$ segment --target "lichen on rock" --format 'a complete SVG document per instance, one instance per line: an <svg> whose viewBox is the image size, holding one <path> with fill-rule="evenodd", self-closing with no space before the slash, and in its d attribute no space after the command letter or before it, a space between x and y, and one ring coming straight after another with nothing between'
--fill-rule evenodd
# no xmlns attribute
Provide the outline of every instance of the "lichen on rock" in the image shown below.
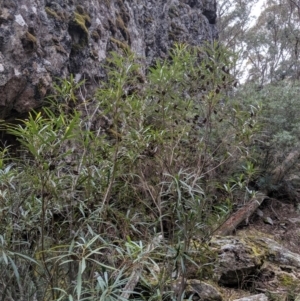
<svg viewBox="0 0 300 301"><path fill-rule="evenodd" d="M215 267L214 274L214 280L221 284L229 286L234 286L241 287L246 282L253 281L249 278L253 278L258 272L264 261L264 254L262 251L261 253L254 250L253 246L247 244L246 240L231 236L225 237L214 237L211 242L211 247L216 249L218 254L218 258L217 263Z"/></svg>
<svg viewBox="0 0 300 301"><path fill-rule="evenodd" d="M211 250L214 250L218 256L214 266L214 273L213 278L216 283L227 287L244 288L250 287L257 292L264 292L264 294L245 298L239 300L269 300L266 296L271 295L278 300L285 300L291 293L296 294L300 294L300 255L290 251L271 238L263 236L253 235L246 236L243 232L243 236L228 236L224 237L218 236L213 237L210 243Z"/></svg>

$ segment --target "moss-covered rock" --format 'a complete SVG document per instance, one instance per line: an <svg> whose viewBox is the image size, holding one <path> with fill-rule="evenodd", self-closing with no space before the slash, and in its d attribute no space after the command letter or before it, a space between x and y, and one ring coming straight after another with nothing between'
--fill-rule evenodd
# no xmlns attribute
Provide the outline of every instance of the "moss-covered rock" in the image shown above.
<svg viewBox="0 0 300 301"><path fill-rule="evenodd" d="M217 261L214 270L214 280L223 285L230 286L236 286L241 287L245 283L249 284L257 274L264 261L265 254L264 250L247 243L245 239L232 236L222 237L213 237L210 243L212 248L215 249L218 255Z"/></svg>
<svg viewBox="0 0 300 301"><path fill-rule="evenodd" d="M228 287L237 287L247 289L250 287L258 292L265 291L264 300L268 297L272 300L291 300L300 293L300 255L292 252L287 249L270 237L264 237L259 233L246 235L244 232L241 236L213 237L210 243L211 249L215 251L218 255L214 267L213 280L222 285ZM250 296L245 299L240 300L261 300L253 298L256 296Z"/></svg>
<svg viewBox="0 0 300 301"><path fill-rule="evenodd" d="M88 28L90 24L90 20L91 22L89 15L85 13L82 14L78 12L74 12L74 15L73 22L79 26L87 35L88 33Z"/></svg>
<svg viewBox="0 0 300 301"><path fill-rule="evenodd" d="M257 247L263 250L265 250L265 254L268 260L270 261L281 265L292 266L296 268L300 269L300 255L292 252L287 249L274 240L270 238L264 237L260 237L251 236L249 239L250 243L254 243Z"/></svg>

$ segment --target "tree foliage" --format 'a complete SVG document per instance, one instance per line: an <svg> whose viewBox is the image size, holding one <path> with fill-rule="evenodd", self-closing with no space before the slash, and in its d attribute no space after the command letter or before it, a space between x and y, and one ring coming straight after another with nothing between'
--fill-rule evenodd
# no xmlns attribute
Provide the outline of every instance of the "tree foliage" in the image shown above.
<svg viewBox="0 0 300 301"><path fill-rule="evenodd" d="M264 7L262 12L258 18L254 27L249 30L248 35L249 44L248 53L249 62L251 67L250 74L253 79L259 80L260 84L277 81L287 78L299 79L299 46L300 32L299 28L300 16L296 3L288 0L284 1L269 1Z"/></svg>
<svg viewBox="0 0 300 301"><path fill-rule="evenodd" d="M222 41L240 53L240 64L236 64L236 74L240 75L241 86L235 90L234 97L242 103L247 104L259 102L262 108L259 123L261 127L260 136L253 146L252 157L256 157L256 164L262 169L264 174L259 182L266 183L270 176L269 172L284 161L290 151L298 147L299 143L298 134L298 119L299 71L299 40L300 36L299 27L300 8L297 1L289 0L265 1L256 17L255 21L251 21L251 8L255 8L255 2L243 3L239 1L233 1L233 5L223 12L224 17L221 16L220 26L224 27L223 23L230 24L229 28L224 30L226 34L220 36ZM221 1L221 5L226 6L226 2ZM293 185L288 190L294 190ZM230 29L235 27L235 31Z"/></svg>
<svg viewBox="0 0 300 301"><path fill-rule="evenodd" d="M300 37L299 24L299 13L300 9L297 1L289 0L279 0L265 1L255 20L252 11L256 6L258 1L236 1L234 0L229 3L228 1L220 1L220 28L221 32L220 39L234 50L240 52L240 65L236 66L240 74L246 66L247 74L248 79L263 85L267 83L279 81L285 78L299 79L299 41Z"/></svg>

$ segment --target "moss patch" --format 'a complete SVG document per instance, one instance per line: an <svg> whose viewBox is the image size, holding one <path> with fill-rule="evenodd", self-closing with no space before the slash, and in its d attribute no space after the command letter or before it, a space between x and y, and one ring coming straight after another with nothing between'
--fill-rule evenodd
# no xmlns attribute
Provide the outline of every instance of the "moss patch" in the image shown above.
<svg viewBox="0 0 300 301"><path fill-rule="evenodd" d="M296 279L293 276L286 273L282 273L277 276L277 277L281 285L287 288L299 287L300 283L300 281Z"/></svg>
<svg viewBox="0 0 300 301"><path fill-rule="evenodd" d="M88 44L89 34L88 28L91 26L91 19L89 15L84 11L83 7L79 6L77 6L72 19L69 24L69 32L76 45L76 47L81 48L85 47ZM73 44L72 49L74 46Z"/></svg>
<svg viewBox="0 0 300 301"><path fill-rule="evenodd" d="M90 54L93 59L98 59L98 54L96 50L92 50L91 49Z"/></svg>
<svg viewBox="0 0 300 301"><path fill-rule="evenodd" d="M90 22L91 21L89 16L86 14L83 15L77 12L74 12L74 21L87 35L88 33L88 29Z"/></svg>
<svg viewBox="0 0 300 301"><path fill-rule="evenodd" d="M34 44L38 43L37 42L37 39L34 35L27 31L26 34L26 39Z"/></svg>
<svg viewBox="0 0 300 301"><path fill-rule="evenodd" d="M116 34L117 30L117 29L113 21L113 19L112 21L109 17L107 20L107 24L103 25L105 26L105 29L110 30L113 35Z"/></svg>
<svg viewBox="0 0 300 301"><path fill-rule="evenodd" d="M247 240L247 238L244 240L246 245L248 245L251 249L255 257L263 257L263 259L268 251L268 250L265 246L256 244L255 241L252 240L250 236Z"/></svg>
<svg viewBox="0 0 300 301"><path fill-rule="evenodd" d="M53 18L54 20L59 21L59 22L67 19L67 17L64 11L63 10L61 11L56 11L49 7L45 7L45 11L49 17Z"/></svg>
<svg viewBox="0 0 300 301"><path fill-rule="evenodd" d="M45 7L45 11L47 14L49 16L58 20L62 20L61 19L55 11L48 7Z"/></svg>
<svg viewBox="0 0 300 301"><path fill-rule="evenodd" d="M57 51L58 52L68 55L68 52L60 45L55 45L55 47Z"/></svg>
<svg viewBox="0 0 300 301"><path fill-rule="evenodd" d="M95 30L93 30L91 34L92 39L97 42L101 37L101 30L99 29Z"/></svg>
<svg viewBox="0 0 300 301"><path fill-rule="evenodd" d="M116 19L116 24L117 28L124 30L125 30L127 29L125 25L123 20L122 19L120 15L118 15Z"/></svg>
<svg viewBox="0 0 300 301"><path fill-rule="evenodd" d="M22 45L24 49L24 50L30 52L35 50L37 46L37 39L34 35L34 34L28 31L27 31L23 37L21 39Z"/></svg>
<svg viewBox="0 0 300 301"><path fill-rule="evenodd" d="M131 51L129 45L125 43L121 42L121 41L114 38L110 37L110 41L115 44L119 48L126 52L130 52Z"/></svg>
<svg viewBox="0 0 300 301"><path fill-rule="evenodd" d="M116 27L118 28L125 40L129 42L130 41L130 37L128 31L128 30L123 20L119 14L116 19Z"/></svg>

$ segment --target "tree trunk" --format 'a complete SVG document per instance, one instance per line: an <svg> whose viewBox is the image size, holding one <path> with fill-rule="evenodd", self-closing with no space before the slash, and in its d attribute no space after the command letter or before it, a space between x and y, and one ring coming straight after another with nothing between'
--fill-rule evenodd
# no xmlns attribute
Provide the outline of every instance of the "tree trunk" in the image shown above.
<svg viewBox="0 0 300 301"><path fill-rule="evenodd" d="M300 155L300 147L297 147L297 149L295 149L291 152L288 155L284 161L277 167L272 171L272 184L276 185L277 184L281 181L291 168L294 166Z"/></svg>

